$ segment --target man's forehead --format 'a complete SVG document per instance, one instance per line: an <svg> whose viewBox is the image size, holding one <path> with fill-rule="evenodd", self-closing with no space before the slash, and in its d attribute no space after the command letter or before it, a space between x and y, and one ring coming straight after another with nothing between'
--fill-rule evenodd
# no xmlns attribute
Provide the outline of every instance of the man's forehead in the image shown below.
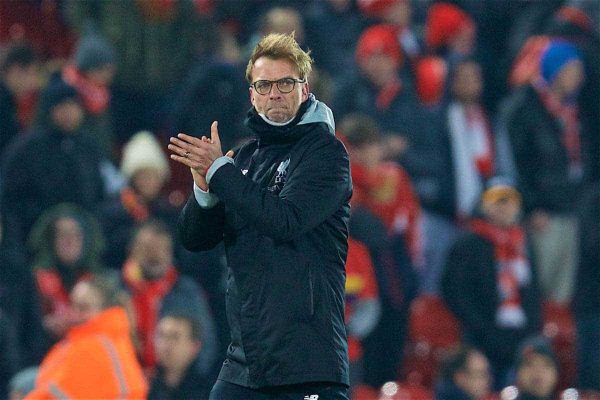
<svg viewBox="0 0 600 400"><path fill-rule="evenodd" d="M287 77L298 77L298 72L296 66L290 61L284 58L278 59L267 57L260 57L255 62L252 71L253 80L275 80Z"/></svg>

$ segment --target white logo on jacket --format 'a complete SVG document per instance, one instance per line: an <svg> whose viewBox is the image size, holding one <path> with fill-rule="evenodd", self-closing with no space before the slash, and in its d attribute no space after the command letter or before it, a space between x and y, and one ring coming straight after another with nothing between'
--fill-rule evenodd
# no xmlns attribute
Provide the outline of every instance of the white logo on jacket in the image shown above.
<svg viewBox="0 0 600 400"><path fill-rule="evenodd" d="M272 192L279 191L282 189L286 182L287 174L287 169L291 160L289 158L286 160L281 162L277 168L276 174L272 182L272 185L268 187L268 190Z"/></svg>

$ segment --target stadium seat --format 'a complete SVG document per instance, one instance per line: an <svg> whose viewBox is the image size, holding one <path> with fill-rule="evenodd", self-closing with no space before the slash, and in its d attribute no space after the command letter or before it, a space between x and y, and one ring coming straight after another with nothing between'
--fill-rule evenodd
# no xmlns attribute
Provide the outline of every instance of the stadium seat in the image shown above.
<svg viewBox="0 0 600 400"><path fill-rule="evenodd" d="M401 378L411 384L427 387L431 387L435 378L440 361L446 351L460 342L461 338L460 324L447 307L440 297L428 295L422 295L413 301L410 312L409 323L409 337L400 373Z"/></svg>
<svg viewBox="0 0 600 400"><path fill-rule="evenodd" d="M552 345L560 364L560 373L559 386L560 390L572 387L575 383L577 372L576 347L576 330L573 316L569 306L552 301L548 301L543 304L543 319L544 323L543 330L543 334L551 340Z"/></svg>

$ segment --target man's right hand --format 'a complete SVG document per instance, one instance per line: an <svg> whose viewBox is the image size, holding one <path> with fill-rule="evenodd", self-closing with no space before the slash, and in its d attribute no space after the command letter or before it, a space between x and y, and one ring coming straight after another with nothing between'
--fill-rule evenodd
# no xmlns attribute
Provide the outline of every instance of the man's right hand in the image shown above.
<svg viewBox="0 0 600 400"><path fill-rule="evenodd" d="M192 168L190 168L191 173L193 177L194 183L202 190L206 192L209 189L206 180L205 176L201 175L196 169Z"/></svg>

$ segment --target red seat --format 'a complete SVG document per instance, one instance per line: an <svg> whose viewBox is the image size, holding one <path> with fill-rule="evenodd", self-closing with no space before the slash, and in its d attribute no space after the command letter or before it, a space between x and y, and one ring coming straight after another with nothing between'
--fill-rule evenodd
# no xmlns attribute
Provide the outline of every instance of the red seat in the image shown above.
<svg viewBox="0 0 600 400"><path fill-rule="evenodd" d="M421 295L412 302L409 321L409 336L411 340L417 342L424 341L437 348L448 348L458 343L461 338L460 326L459 322L450 311L442 299L436 296L428 295Z"/></svg>
<svg viewBox="0 0 600 400"><path fill-rule="evenodd" d="M431 387L435 378L440 361L446 351L460 342L461 338L460 324L447 307L441 298L429 295L421 295L412 303L409 320L409 338L405 351L405 355L400 375L402 379L414 385L419 385L427 387Z"/></svg>
<svg viewBox="0 0 600 400"><path fill-rule="evenodd" d="M559 361L560 371L559 385L557 386L562 390L571 387L575 384L577 373L576 346L576 331L574 319L570 308L566 305L551 301L548 301L543 304L543 319L544 323L543 330L543 334L551 340L552 346Z"/></svg>

